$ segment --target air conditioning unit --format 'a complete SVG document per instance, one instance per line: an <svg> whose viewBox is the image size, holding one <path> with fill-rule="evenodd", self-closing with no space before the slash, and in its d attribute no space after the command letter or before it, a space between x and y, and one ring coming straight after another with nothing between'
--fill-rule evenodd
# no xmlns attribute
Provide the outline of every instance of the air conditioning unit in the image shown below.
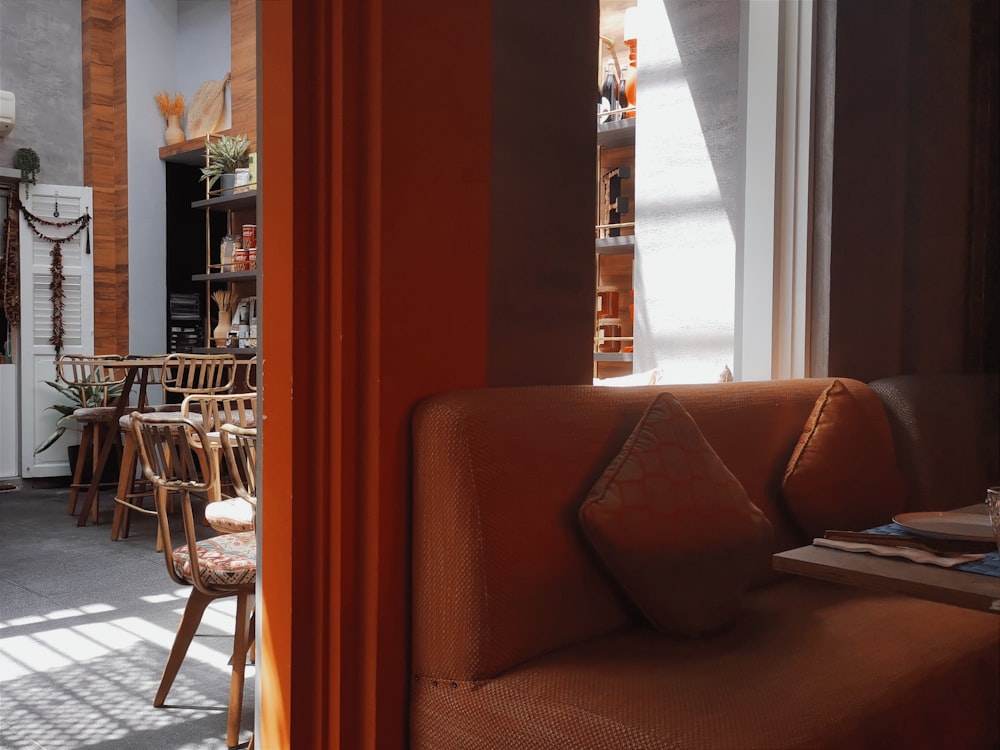
<svg viewBox="0 0 1000 750"><path fill-rule="evenodd" d="M15 97L13 93L8 91L0 91L0 138L5 137L13 129L15 122Z"/></svg>

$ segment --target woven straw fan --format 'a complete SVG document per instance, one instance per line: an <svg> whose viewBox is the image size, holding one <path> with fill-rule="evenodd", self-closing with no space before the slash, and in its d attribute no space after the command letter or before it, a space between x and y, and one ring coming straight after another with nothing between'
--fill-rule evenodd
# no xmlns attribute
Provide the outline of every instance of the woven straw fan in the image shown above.
<svg viewBox="0 0 1000 750"><path fill-rule="evenodd" d="M188 139L198 137L214 132L223 114L225 102L225 90L231 78L231 73L227 73L222 81L206 81L197 90L192 100L188 111L187 124L187 135Z"/></svg>

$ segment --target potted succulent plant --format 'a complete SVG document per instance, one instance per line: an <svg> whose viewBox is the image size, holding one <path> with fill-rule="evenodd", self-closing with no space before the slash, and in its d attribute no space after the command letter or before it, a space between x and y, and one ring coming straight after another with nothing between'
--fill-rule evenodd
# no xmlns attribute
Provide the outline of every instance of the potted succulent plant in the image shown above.
<svg viewBox="0 0 1000 750"><path fill-rule="evenodd" d="M112 399L117 398L122 392L122 384L115 384L109 387L100 387L86 388L84 393L79 389L59 381L43 381L49 386L58 392L65 400L54 403L47 408L58 412L61 416L57 422L55 431L34 449L34 454L40 453L53 445L70 428L75 429L74 411L79 408L100 406L104 404L104 389L108 390L108 396ZM88 403L82 403L85 397Z"/></svg>
<svg viewBox="0 0 1000 750"><path fill-rule="evenodd" d="M217 139L209 138L207 145L207 165L201 168L202 175L200 180L208 182L208 189L211 190L216 181L220 181L220 185L223 193L231 192L235 182L236 170L249 167L250 139L246 134L239 134L232 136L222 134Z"/></svg>
<svg viewBox="0 0 1000 750"><path fill-rule="evenodd" d="M59 412L61 416L57 422L55 431L34 449L36 455L50 447L69 429L77 429L73 413L79 408L100 406L104 404L103 387L86 388L83 395L80 389L67 385L60 381L43 381L57 392L66 400L54 403L47 408ZM110 456L102 474L102 482L114 481L119 470L117 459ZM76 443L66 446L68 462L71 468L76 465L79 447ZM115 384L107 389L109 397L116 398L122 393L122 384ZM89 482L91 475L91 466L89 460L84 469L82 481Z"/></svg>

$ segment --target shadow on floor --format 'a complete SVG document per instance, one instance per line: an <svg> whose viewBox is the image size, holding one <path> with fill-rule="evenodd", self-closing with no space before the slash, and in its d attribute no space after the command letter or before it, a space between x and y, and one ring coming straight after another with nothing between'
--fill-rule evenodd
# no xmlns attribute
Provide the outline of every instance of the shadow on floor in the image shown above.
<svg viewBox="0 0 1000 750"><path fill-rule="evenodd" d="M68 489L61 486L0 491L0 746L6 750L75 750L79 748L134 750L153 747L174 750L224 750L235 599L211 604L163 708L153 708L152 701L189 589L177 587L168 577L162 555L155 552L155 521L144 515L133 520L130 538L112 543L110 533L113 501L102 496L100 524L76 527L76 518L67 515ZM247 669L241 740L246 745L253 727L255 669Z"/></svg>

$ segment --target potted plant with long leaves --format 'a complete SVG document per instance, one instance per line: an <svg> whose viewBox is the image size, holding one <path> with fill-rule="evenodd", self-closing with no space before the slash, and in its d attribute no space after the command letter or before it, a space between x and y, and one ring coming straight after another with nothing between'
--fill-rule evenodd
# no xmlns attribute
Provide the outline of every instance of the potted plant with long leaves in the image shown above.
<svg viewBox="0 0 1000 750"><path fill-rule="evenodd" d="M251 143L247 134L239 134L232 136L223 134L216 138L210 137L206 145L207 157L206 166L201 168L201 180L208 183L207 187L210 192L218 180L223 193L231 192L235 182L237 169L248 168Z"/></svg>
<svg viewBox="0 0 1000 750"><path fill-rule="evenodd" d="M107 398L112 400L120 396L123 387L121 383L88 387L82 389L57 381L43 381L49 386L58 392L63 400L55 402L45 409L54 410L61 415L56 424L55 431L39 444L34 450L35 455L45 451L59 440L69 428L77 430L74 414L76 409L103 406L106 402L104 394L107 390ZM110 459L102 475L102 481L112 479L118 471L114 465ZM79 446L75 444L67 447L69 463L72 468L76 462L76 456Z"/></svg>

